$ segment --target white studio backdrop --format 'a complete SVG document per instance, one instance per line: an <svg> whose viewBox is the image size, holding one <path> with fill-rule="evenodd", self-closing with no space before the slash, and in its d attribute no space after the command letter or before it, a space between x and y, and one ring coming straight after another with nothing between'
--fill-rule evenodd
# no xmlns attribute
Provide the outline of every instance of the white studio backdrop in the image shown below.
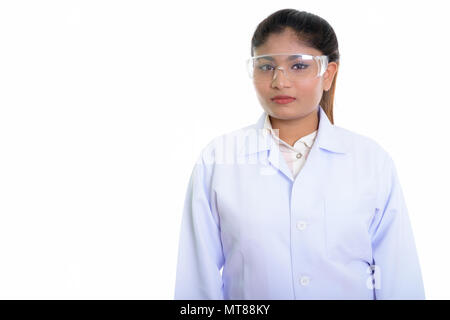
<svg viewBox="0 0 450 320"><path fill-rule="evenodd" d="M340 44L341 62L337 83L334 117L336 124L374 139L391 154L397 167L413 226L428 299L449 299L447 275L450 215L448 188L450 155L447 147L449 134L448 65L445 55L450 50L446 32L450 29L445 1L188 1L0 1L0 299L173 299L179 231L184 198L190 173L200 150L214 137L255 122L262 111L244 67L250 52L250 41L257 24L270 14L282 8L305 10L321 16L333 26Z"/></svg>

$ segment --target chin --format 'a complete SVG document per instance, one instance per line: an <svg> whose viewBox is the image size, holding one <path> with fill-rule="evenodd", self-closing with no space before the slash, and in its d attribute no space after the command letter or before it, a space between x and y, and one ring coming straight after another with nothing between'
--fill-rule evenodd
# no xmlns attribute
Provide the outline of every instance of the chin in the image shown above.
<svg viewBox="0 0 450 320"><path fill-rule="evenodd" d="M281 119L295 118L305 113L303 112L297 108L290 107L284 106L277 106L272 108L271 107L272 114L278 118Z"/></svg>
<svg viewBox="0 0 450 320"><path fill-rule="evenodd" d="M281 120L293 120L307 117L311 112L307 110L300 110L296 109L288 110L283 110L279 109L281 110L274 110L273 112L274 118Z"/></svg>

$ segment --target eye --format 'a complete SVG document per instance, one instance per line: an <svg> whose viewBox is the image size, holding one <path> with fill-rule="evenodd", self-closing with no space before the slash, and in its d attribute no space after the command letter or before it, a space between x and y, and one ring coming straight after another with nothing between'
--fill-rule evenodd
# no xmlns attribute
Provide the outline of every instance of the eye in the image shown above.
<svg viewBox="0 0 450 320"><path fill-rule="evenodd" d="M272 68L272 66L268 64L265 65L259 66L258 67L259 69L263 71L267 71L267 68L266 67Z"/></svg>
<svg viewBox="0 0 450 320"><path fill-rule="evenodd" d="M307 69L309 66L306 64L300 63L298 63L294 65L293 66L294 70L299 70ZM297 68L295 69L294 67L296 67L297 65Z"/></svg>

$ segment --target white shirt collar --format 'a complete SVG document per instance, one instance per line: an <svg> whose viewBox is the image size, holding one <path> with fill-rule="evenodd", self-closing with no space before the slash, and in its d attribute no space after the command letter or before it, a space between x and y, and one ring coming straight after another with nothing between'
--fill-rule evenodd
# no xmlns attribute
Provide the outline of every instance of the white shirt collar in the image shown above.
<svg viewBox="0 0 450 320"><path fill-rule="evenodd" d="M286 141L281 140L273 129L271 125L270 119L268 114L266 113L264 125L264 129L271 133L279 142L293 149L294 148L285 142ZM294 145L296 144L300 141L309 148L311 148L317 134L317 130L315 130L315 131L303 137L296 141Z"/></svg>

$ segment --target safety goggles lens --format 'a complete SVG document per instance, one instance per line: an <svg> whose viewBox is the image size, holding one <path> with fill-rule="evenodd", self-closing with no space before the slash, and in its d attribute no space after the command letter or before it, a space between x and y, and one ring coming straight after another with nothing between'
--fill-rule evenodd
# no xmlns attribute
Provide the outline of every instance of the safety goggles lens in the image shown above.
<svg viewBox="0 0 450 320"><path fill-rule="evenodd" d="M291 81L301 81L313 79L322 75L326 68L328 60L326 56L296 55L283 55L269 55L253 57L248 60L248 66L249 76L256 82L266 82L275 80L279 73L283 72L286 78ZM276 63L280 61L284 61L282 65Z"/></svg>

